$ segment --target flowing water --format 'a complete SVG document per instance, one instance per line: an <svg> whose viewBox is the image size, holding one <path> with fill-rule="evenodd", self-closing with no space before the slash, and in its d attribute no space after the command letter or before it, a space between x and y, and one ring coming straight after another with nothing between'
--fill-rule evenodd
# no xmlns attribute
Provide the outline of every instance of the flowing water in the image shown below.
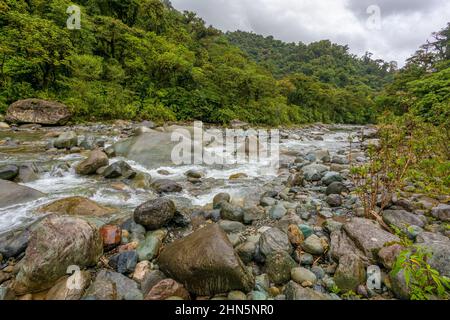
<svg viewBox="0 0 450 320"><path fill-rule="evenodd" d="M151 190L133 189L129 187L115 188L112 182L96 176L78 176L74 170L74 165L86 157L79 154L73 154L53 156L45 152L45 138L42 133L24 131L20 132L0 132L0 140L11 139L21 142L20 147L14 146L0 149L0 164L10 164L37 163L42 170L38 179L23 185L36 189L47 195L38 200L0 209L0 233L20 227L27 226L38 218L35 211L38 207L55 200L71 196L82 196L87 197L103 205L119 208L120 213L118 216L130 214L137 206L155 196ZM145 161L135 161L125 156L114 157L110 162L125 160L137 171L149 174L153 180L161 178L175 180L183 186L183 192L170 196L188 201L194 206L203 206L209 204L217 193L228 192L235 201L243 201L250 195L259 198L262 186L273 181L282 170L275 174L262 170L266 164L258 162L247 163L218 167L210 167L203 165L152 165ZM360 127L341 126L330 129L323 129L318 132L310 131L303 135L301 131L295 139L282 139L280 143L281 162L285 159L292 159L296 153L306 153L321 149L328 149L333 156L340 149L348 148L348 136L358 131ZM201 171L205 174L200 185L190 184L186 179L185 172L192 169ZM116 136L103 136L109 145L120 139ZM245 174L246 178L235 180L229 180L230 175L239 174ZM169 175L160 175L161 170L166 170Z"/></svg>

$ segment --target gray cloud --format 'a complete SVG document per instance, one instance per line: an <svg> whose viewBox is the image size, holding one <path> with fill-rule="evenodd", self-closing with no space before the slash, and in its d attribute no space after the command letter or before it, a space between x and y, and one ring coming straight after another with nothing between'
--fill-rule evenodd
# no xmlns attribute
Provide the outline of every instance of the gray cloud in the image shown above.
<svg viewBox="0 0 450 320"><path fill-rule="evenodd" d="M301 41L307 43L324 39L329 39L340 44L348 44L352 53L360 55L367 51L374 53L374 57L390 61L395 59L401 65L432 33L443 28L450 19L450 1L446 0L296 0L171 0L174 7L180 10L188 10L196 12L208 23L222 30L227 31L243 30L265 35L273 35L275 38L290 42L297 42ZM367 28L366 22L370 15L366 11L370 5L379 5L381 15L381 30Z"/></svg>

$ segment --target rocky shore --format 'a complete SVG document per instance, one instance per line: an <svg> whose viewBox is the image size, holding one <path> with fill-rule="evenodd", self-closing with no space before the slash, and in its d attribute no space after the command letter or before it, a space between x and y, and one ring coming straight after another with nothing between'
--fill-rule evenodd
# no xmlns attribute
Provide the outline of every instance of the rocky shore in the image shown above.
<svg viewBox="0 0 450 320"><path fill-rule="evenodd" d="M183 172L171 167L164 155L171 149L170 134L177 126L156 127L152 122L136 123L118 121L108 124L90 124L73 126L43 127L38 124L10 125L0 121L0 300L18 299L23 300L189 300L269 300L409 299L410 292L401 273L394 277L389 274L397 255L405 248L399 236L385 230L376 222L366 218L350 177L350 159L362 163L367 161L366 145L377 141L374 128L315 125L302 128L281 130L281 165L277 176L261 177L247 167L229 168L182 168ZM393 197L383 213L383 222L406 232L411 241L434 253L429 264L443 275L450 276L450 208L447 197L433 198L411 192L408 186ZM367 286L367 267L376 265L380 268L381 286L374 289ZM365 141L349 147L344 137L361 132Z"/></svg>

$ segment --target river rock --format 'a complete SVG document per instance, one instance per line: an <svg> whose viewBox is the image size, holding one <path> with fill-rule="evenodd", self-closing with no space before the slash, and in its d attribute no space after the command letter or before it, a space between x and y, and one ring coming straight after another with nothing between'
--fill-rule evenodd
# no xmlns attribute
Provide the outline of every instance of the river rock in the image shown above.
<svg viewBox="0 0 450 320"><path fill-rule="evenodd" d="M99 217L112 214L116 212L116 210L111 208L104 207L89 199L81 197L71 197L58 200L43 206L38 209L38 213L51 213L61 215L86 216L95 216Z"/></svg>
<svg viewBox="0 0 450 320"><path fill-rule="evenodd" d="M136 175L136 173L129 164L124 161L121 160L116 162L105 168L102 174L106 179L112 179L122 177L126 179L133 179Z"/></svg>
<svg viewBox="0 0 450 320"><path fill-rule="evenodd" d="M184 300L189 300L190 298L189 292L185 289L183 285L179 283L172 279L164 279L155 285L150 291L145 298L145 300L165 300L171 297L178 297Z"/></svg>
<svg viewBox="0 0 450 320"><path fill-rule="evenodd" d="M280 251L285 251L291 253L293 249L289 241L287 234L277 228L270 228L262 234L260 238L259 243L260 252L266 257L275 252Z"/></svg>
<svg viewBox="0 0 450 320"><path fill-rule="evenodd" d="M152 263L149 261L145 260L138 263L137 263L134 271L132 277L133 280L140 284L144 283L143 282L149 275L152 271Z"/></svg>
<svg viewBox="0 0 450 320"><path fill-rule="evenodd" d="M446 204L441 204L432 209L432 216L442 221L449 222L450 222L450 205Z"/></svg>
<svg viewBox="0 0 450 320"><path fill-rule="evenodd" d="M410 226L417 226L423 228L425 225L425 216L422 220L419 216L404 210L384 210L382 214L384 222L388 225L393 225L398 228L402 230L406 230Z"/></svg>
<svg viewBox="0 0 450 320"><path fill-rule="evenodd" d="M302 169L303 174L306 181L320 181L322 178L322 174L328 170L328 167L320 164L312 164L310 165L304 166Z"/></svg>
<svg viewBox="0 0 450 320"><path fill-rule="evenodd" d="M50 288L61 277L65 275L68 267L74 265L81 267L88 267L96 264L103 252L103 247L102 240L97 228L84 220L72 217L66 217L50 216L41 221L32 232L28 246L18 274L16 278L15 291L19 293L34 292L41 291Z"/></svg>
<svg viewBox="0 0 450 320"><path fill-rule="evenodd" d="M338 172L330 171L323 176L322 180L321 180L323 184L327 186L334 182L342 182L343 180L343 178Z"/></svg>
<svg viewBox="0 0 450 320"><path fill-rule="evenodd" d="M236 221L233 221L223 220L219 222L219 226L227 233L238 233L244 230L245 230L245 226L241 223Z"/></svg>
<svg viewBox="0 0 450 320"><path fill-rule="evenodd" d="M23 164L19 166L19 172L16 178L15 179L16 182L25 183L31 182L36 180L39 179L39 174L40 170L37 165L33 163L28 163L30 164Z"/></svg>
<svg viewBox="0 0 450 320"><path fill-rule="evenodd" d="M286 295L286 299L289 300L331 300L330 296L313 290L313 289L309 288L305 288L293 281L290 281L286 286L284 290L284 294Z"/></svg>
<svg viewBox="0 0 450 320"><path fill-rule="evenodd" d="M61 103L36 99L26 99L17 101L10 105L7 111L6 117L6 121L10 123L32 123L46 125L64 125L70 119L71 115L67 107Z"/></svg>
<svg viewBox="0 0 450 320"><path fill-rule="evenodd" d="M388 243L398 242L400 241L399 237L383 230L378 223L372 220L361 218L353 218L350 222L344 224L343 228L346 233L359 249L361 249L365 256L369 258L372 261L376 261L378 251Z"/></svg>
<svg viewBox="0 0 450 320"><path fill-rule="evenodd" d="M127 251L119 253L116 254L110 257L108 264L109 266L118 272L124 274L131 274L135 269L136 265L138 261L138 255L136 251L134 250L130 250L132 251Z"/></svg>
<svg viewBox="0 0 450 320"><path fill-rule="evenodd" d="M94 281L89 287L83 299L86 300L99 300L103 301L112 300L118 300L117 288L115 283L113 281L106 279L102 279L97 277Z"/></svg>
<svg viewBox="0 0 450 320"><path fill-rule="evenodd" d="M82 175L88 175L95 174L99 168L101 168L108 165L109 164L109 160L107 155L103 152L99 150L93 150L95 151L91 151L87 159L78 164L75 169L76 173Z"/></svg>
<svg viewBox="0 0 450 320"><path fill-rule="evenodd" d="M56 285L51 288L46 295L46 300L80 300L83 295L90 284L91 280L91 274L86 271L77 271L69 277L65 276L56 283Z"/></svg>
<svg viewBox="0 0 450 320"><path fill-rule="evenodd" d="M119 273L111 271L104 269L102 269L97 275L95 282L99 281L102 282L106 282L110 281L115 285L117 294L117 300L143 300L143 296L141 292L138 287L137 283L131 279Z"/></svg>
<svg viewBox="0 0 450 320"><path fill-rule="evenodd" d="M149 293L152 288L161 281L167 278L165 274L159 270L152 270L146 275L140 283L141 286L141 290L145 297Z"/></svg>
<svg viewBox="0 0 450 320"><path fill-rule="evenodd" d="M291 276L291 269L295 268L296 264L290 255L285 251L278 251L272 253L267 256L265 263L265 268L270 280L274 283L278 285L284 284L290 280Z"/></svg>
<svg viewBox="0 0 450 320"><path fill-rule="evenodd" d="M240 207L227 202L221 202L220 207L220 214L222 219L227 220L234 221L243 222L244 214L244 210Z"/></svg>
<svg viewBox="0 0 450 320"><path fill-rule="evenodd" d="M167 179L157 179L159 180L155 180L152 184L152 187L159 193L170 193L181 192L182 190L182 186L177 183L171 180Z"/></svg>
<svg viewBox="0 0 450 320"><path fill-rule="evenodd" d="M343 255L340 259L338 267L334 275L334 281L338 287L340 289L344 291L353 291L355 292L358 285L365 283L366 278L365 265L357 255L353 254Z"/></svg>
<svg viewBox="0 0 450 320"><path fill-rule="evenodd" d="M393 244L393 245L385 247L384 247L378 252L378 256L379 260L383 265L384 267L391 270L398 256L405 248L399 244Z"/></svg>
<svg viewBox="0 0 450 320"><path fill-rule="evenodd" d="M41 192L31 188L17 184L16 183L0 179L0 207L7 207L21 203L33 201L45 196L45 194Z"/></svg>
<svg viewBox="0 0 450 320"><path fill-rule="evenodd" d="M298 247L303 243L305 238L302 232L298 226L299 225L293 224L289 224L287 232L288 238L290 242L294 247Z"/></svg>
<svg viewBox="0 0 450 320"><path fill-rule="evenodd" d="M4 166L0 166L0 179L7 180L11 180L11 181L15 179L19 173L19 167L15 165L2 165Z"/></svg>
<svg viewBox="0 0 450 320"><path fill-rule="evenodd" d="M450 277L450 241L447 237L437 234L426 232L422 232L417 238L416 242L428 252L433 256L427 261L431 267L435 269L443 276Z"/></svg>
<svg viewBox="0 0 450 320"><path fill-rule="evenodd" d="M173 218L176 211L175 205L173 201L169 199L165 198L158 198L146 202L137 207L134 212L134 221L139 224L143 225L146 229L151 230L155 230L160 228L168 224Z"/></svg>
<svg viewBox="0 0 450 320"><path fill-rule="evenodd" d="M63 132L59 137L54 140L53 145L55 148L60 149L69 149L73 147L76 147L78 143L78 138L77 134L73 131L69 131L67 132Z"/></svg>
<svg viewBox="0 0 450 320"><path fill-rule="evenodd" d="M213 208L216 209L220 209L222 201L223 202L228 202L228 204L231 200L231 196L227 193L220 193L216 195L215 196L213 199Z"/></svg>
<svg viewBox="0 0 450 320"><path fill-rule="evenodd" d="M323 240L316 235L314 233L313 235L309 237L303 242L302 247L305 252L315 255L321 255L323 254L325 250Z"/></svg>
<svg viewBox="0 0 450 320"><path fill-rule="evenodd" d="M122 237L122 231L120 227L115 225L105 225L101 227L99 231L102 238L103 244L105 250L110 250L114 248L119 245L120 245Z"/></svg>
<svg viewBox="0 0 450 320"><path fill-rule="evenodd" d="M3 234L0 237L0 255L7 259L14 257L16 257L26 250L29 241L30 235L30 230L17 230L19 231L14 231Z"/></svg>
<svg viewBox="0 0 450 320"><path fill-rule="evenodd" d="M10 129L10 127L7 123L0 121L0 130L6 130Z"/></svg>
<svg viewBox="0 0 450 320"><path fill-rule="evenodd" d="M236 247L236 251L239 256L244 263L250 263L254 258L257 252L257 247L259 242L260 236L261 235L252 235L247 238L246 242L245 242L241 244Z"/></svg>
<svg viewBox="0 0 450 320"><path fill-rule="evenodd" d="M293 280L299 284L301 284L305 282L308 282L312 284L316 284L317 278L315 274L309 270L305 268L301 267L296 267L291 270L291 276L292 280Z"/></svg>
<svg viewBox="0 0 450 320"><path fill-rule="evenodd" d="M338 194L331 194L327 196L326 200L325 200L327 204L331 207L338 207L342 205L342 199L340 195Z"/></svg>
<svg viewBox="0 0 450 320"><path fill-rule="evenodd" d="M250 291L254 285L254 278L246 269L239 257L235 252L224 231L218 225L214 224L198 230L186 237L167 245L160 255L158 262L161 270L172 278L183 284L189 291L198 295L210 295L227 292L234 290Z"/></svg>
<svg viewBox="0 0 450 320"><path fill-rule="evenodd" d="M269 211L269 217L274 220L278 220L282 218L282 217L286 215L287 211L283 204L279 203L271 208Z"/></svg>
<svg viewBox="0 0 450 320"><path fill-rule="evenodd" d="M348 193L349 190L348 189L343 183L339 182L332 182L327 188L325 193L326 193L327 196L333 194L340 194L344 192Z"/></svg>
<svg viewBox="0 0 450 320"><path fill-rule="evenodd" d="M10 287L6 286L0 286L0 301L8 301L16 300L16 297L14 292Z"/></svg>
<svg viewBox="0 0 450 320"><path fill-rule="evenodd" d="M304 182L304 179L303 174L299 173L294 173L296 174L292 174L288 179L286 185L289 187L303 186Z"/></svg>
<svg viewBox="0 0 450 320"><path fill-rule="evenodd" d="M148 232L144 240L139 242L137 249L138 254L139 258L139 261L143 261L147 260L150 261L157 257L160 249L162 245L163 241L167 234L166 230L157 230L152 232Z"/></svg>
<svg viewBox="0 0 450 320"><path fill-rule="evenodd" d="M331 238L330 251L331 256L335 261L339 261L342 256L350 254L355 254L363 261L368 265L368 259L365 255L356 245L343 230L338 230L340 231L335 231L331 233L330 238Z"/></svg>

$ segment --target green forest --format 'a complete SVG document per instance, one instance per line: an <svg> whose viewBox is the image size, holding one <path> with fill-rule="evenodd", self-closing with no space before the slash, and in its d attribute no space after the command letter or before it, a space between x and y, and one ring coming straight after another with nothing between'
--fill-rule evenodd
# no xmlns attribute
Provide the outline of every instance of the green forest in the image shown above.
<svg viewBox="0 0 450 320"><path fill-rule="evenodd" d="M361 124L375 122L382 111L391 111L397 115L411 112L435 124L440 124L448 120L449 109L450 77L449 47L450 25L434 35L435 42L429 42L412 57L404 68L398 70L396 63L372 59L370 52L361 57L351 54L348 46L334 44L327 40L306 44L285 43L274 39L240 31L226 34L210 26L194 13L174 10L169 1L151 0L77 0L0 0L0 113L4 113L8 106L16 100L35 97L63 102L71 108L76 120L85 121L118 119L166 121L200 120L211 123L226 123L233 119L267 125L286 125L316 122ZM72 3L81 7L81 30L68 30L66 23L68 16L66 10Z"/></svg>

